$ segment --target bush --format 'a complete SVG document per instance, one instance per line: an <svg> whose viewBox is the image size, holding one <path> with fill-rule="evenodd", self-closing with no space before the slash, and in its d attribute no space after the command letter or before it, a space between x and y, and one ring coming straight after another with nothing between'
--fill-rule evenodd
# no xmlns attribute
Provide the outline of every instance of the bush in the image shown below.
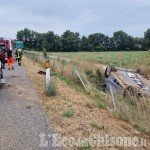
<svg viewBox="0 0 150 150"><path fill-rule="evenodd" d="M96 100L95 104L98 108L107 109L108 105L106 101L101 99L97 100Z"/></svg>
<svg viewBox="0 0 150 150"><path fill-rule="evenodd" d="M72 110L68 110L64 112L63 115L65 117L69 117L70 118L74 116L74 111Z"/></svg>
<svg viewBox="0 0 150 150"><path fill-rule="evenodd" d="M48 96L52 96L56 95L56 86L54 82L52 80L50 83L46 88L46 95Z"/></svg>
<svg viewBox="0 0 150 150"><path fill-rule="evenodd" d="M101 89L101 84L104 83L104 77L100 71L101 70L97 69L96 72L94 72L91 70L86 70L85 72L88 78L91 83L92 85L93 83L93 86L99 89Z"/></svg>

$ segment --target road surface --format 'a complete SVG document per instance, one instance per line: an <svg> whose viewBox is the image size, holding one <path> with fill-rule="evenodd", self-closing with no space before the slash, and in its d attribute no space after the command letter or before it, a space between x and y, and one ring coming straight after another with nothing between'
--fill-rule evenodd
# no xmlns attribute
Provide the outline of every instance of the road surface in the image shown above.
<svg viewBox="0 0 150 150"><path fill-rule="evenodd" d="M16 64L15 65L15 70L7 70L7 66L4 72L4 76L6 79L6 84L4 85L0 85L0 150L51 150L60 149L58 148L52 148L50 143L52 143L50 139L46 138L47 142L49 139L49 143L46 145L39 145L43 143L42 142L41 134L45 134L47 138L48 137L47 135L52 133L52 131L44 113L42 109L40 100L39 99L37 91L35 90L34 89L23 67Z"/></svg>

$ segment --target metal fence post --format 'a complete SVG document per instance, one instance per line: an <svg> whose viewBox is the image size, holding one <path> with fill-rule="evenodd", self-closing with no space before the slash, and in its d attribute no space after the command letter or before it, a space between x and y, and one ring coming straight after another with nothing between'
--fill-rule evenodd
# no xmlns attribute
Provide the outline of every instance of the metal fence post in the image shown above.
<svg viewBox="0 0 150 150"><path fill-rule="evenodd" d="M88 90L81 77L78 71L75 69L75 71L82 84L86 91L88 91Z"/></svg>
<svg viewBox="0 0 150 150"><path fill-rule="evenodd" d="M114 108L115 111L116 109L116 105L114 96L112 88L112 87L109 83L110 94L111 92L112 101Z"/></svg>

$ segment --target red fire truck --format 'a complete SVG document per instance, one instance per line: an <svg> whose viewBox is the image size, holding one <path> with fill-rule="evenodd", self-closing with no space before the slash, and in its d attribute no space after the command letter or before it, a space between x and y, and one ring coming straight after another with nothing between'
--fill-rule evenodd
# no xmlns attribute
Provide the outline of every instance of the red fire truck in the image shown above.
<svg viewBox="0 0 150 150"><path fill-rule="evenodd" d="M8 48L12 50L13 46L12 45L12 40L9 38L0 37L0 48L1 50L4 46L6 50L6 48Z"/></svg>
<svg viewBox="0 0 150 150"><path fill-rule="evenodd" d="M3 55L2 49L5 48L5 49L8 48L12 50L12 43L11 39L7 38L0 37L0 55ZM0 84L3 83L5 83L5 79L3 77L3 71L2 67L1 63L2 64L0 59Z"/></svg>

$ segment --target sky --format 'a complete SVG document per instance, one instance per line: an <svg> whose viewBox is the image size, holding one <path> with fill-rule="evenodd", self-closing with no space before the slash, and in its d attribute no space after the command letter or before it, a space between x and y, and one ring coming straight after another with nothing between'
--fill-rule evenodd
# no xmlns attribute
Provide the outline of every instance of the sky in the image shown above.
<svg viewBox="0 0 150 150"><path fill-rule="evenodd" d="M47 31L52 31L56 34L61 35L67 30L74 32L79 32L81 36L87 36L94 33L102 33L111 37L115 31L123 30L128 34L135 37L143 37L145 32L150 26L150 0L71 0L11 0L0 0L0 19L1 17L0 26L0 37L4 37L15 38L18 31L22 30L25 28L42 33L49 32Z"/></svg>

